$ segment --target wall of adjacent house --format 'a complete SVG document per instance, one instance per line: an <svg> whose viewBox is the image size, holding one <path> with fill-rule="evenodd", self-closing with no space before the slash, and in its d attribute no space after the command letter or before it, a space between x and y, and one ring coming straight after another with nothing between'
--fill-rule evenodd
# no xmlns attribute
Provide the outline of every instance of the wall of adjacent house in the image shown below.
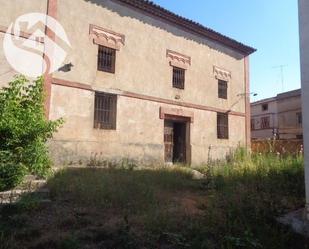
<svg viewBox="0 0 309 249"><path fill-rule="evenodd" d="M297 114L302 112L301 101L301 97L299 94L298 96L286 98L278 99L278 121L280 134L280 138L287 139L292 138L296 138L297 135L302 135L302 128L300 124L299 126Z"/></svg>
<svg viewBox="0 0 309 249"><path fill-rule="evenodd" d="M277 104L275 100L272 100L268 101L256 103L251 104L251 122L254 122L254 129L251 130L251 137L254 139L262 139L273 138L274 134L274 129L278 127L277 110ZM261 124L262 124L261 119L261 118L265 117L269 117L270 121L270 128L266 129L263 128ZM262 106L264 104L268 104L268 109L267 111L263 111Z"/></svg>
<svg viewBox="0 0 309 249"><path fill-rule="evenodd" d="M9 0L11 1L4 0L0 0L1 11L0 20L0 42L1 46L0 53L0 87L7 85L7 83L13 79L14 75L18 74L7 61L4 53L3 46L2 46L5 33L4 33L11 24L14 23L17 18L22 15L30 13L46 13L47 7L47 0ZM44 33L45 31L44 24L40 23L34 27L29 30L26 25L19 25L21 31L31 33L36 29L40 29ZM21 45L27 39L19 38L18 45ZM42 50L43 44L37 44Z"/></svg>

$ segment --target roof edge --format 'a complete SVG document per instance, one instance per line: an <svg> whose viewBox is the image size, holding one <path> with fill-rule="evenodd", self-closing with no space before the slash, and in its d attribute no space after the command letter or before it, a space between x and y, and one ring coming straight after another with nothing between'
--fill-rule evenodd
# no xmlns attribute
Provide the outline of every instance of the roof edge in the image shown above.
<svg viewBox="0 0 309 249"><path fill-rule="evenodd" d="M156 4L151 1L145 0L112 0L112 1L120 3L151 15L164 20L172 24L185 30L186 32L190 32L207 38L220 43L226 46L239 52L245 56L247 56L257 51L255 48L246 45L211 29L206 27L201 24L176 14Z"/></svg>

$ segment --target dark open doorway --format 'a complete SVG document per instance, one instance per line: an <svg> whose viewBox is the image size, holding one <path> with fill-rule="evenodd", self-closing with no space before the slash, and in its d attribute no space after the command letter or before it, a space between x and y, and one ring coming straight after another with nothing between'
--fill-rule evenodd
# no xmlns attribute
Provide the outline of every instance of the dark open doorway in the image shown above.
<svg viewBox="0 0 309 249"><path fill-rule="evenodd" d="M165 120L164 136L165 152L165 162L170 163L188 163L187 157L189 136L188 131L189 123L184 121L170 120Z"/></svg>

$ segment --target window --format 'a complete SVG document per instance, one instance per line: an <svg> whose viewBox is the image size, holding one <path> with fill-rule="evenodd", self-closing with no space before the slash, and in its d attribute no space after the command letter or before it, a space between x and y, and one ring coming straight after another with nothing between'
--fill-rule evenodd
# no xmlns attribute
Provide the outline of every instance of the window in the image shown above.
<svg viewBox="0 0 309 249"><path fill-rule="evenodd" d="M268 117L262 117L261 120L261 129L266 129L270 128L270 118Z"/></svg>
<svg viewBox="0 0 309 249"><path fill-rule="evenodd" d="M98 58L98 70L101 71L112 73L115 73L115 66L116 54L116 50L114 49L99 45Z"/></svg>
<svg viewBox="0 0 309 249"><path fill-rule="evenodd" d="M302 127L302 113L300 112L298 113L296 113L297 121L298 126L301 127Z"/></svg>
<svg viewBox="0 0 309 249"><path fill-rule="evenodd" d="M263 104L262 107L262 111L267 111L268 109L268 104Z"/></svg>
<svg viewBox="0 0 309 249"><path fill-rule="evenodd" d="M303 135L296 135L296 139L303 139Z"/></svg>
<svg viewBox="0 0 309 249"><path fill-rule="evenodd" d="M116 128L116 121L117 99L117 95L102 93L95 93L95 103L94 124L94 128L99 129L106 129L115 130Z"/></svg>
<svg viewBox="0 0 309 249"><path fill-rule="evenodd" d="M228 139L229 137L229 131L228 118L228 114L224 113L217 113L217 138L220 139Z"/></svg>
<svg viewBox="0 0 309 249"><path fill-rule="evenodd" d="M176 67L173 67L173 87L175 88L184 89L185 79L185 69L180 68Z"/></svg>
<svg viewBox="0 0 309 249"><path fill-rule="evenodd" d="M228 89L227 81L219 80L218 81L218 97L223 99L227 99L227 87Z"/></svg>
<svg viewBox="0 0 309 249"><path fill-rule="evenodd" d="M255 119L251 119L251 130L255 130Z"/></svg>

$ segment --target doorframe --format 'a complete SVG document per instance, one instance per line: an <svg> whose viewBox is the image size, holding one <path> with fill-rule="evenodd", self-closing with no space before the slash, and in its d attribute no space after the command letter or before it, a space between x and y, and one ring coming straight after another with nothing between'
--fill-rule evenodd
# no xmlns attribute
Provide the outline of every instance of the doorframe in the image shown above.
<svg viewBox="0 0 309 249"><path fill-rule="evenodd" d="M164 142L164 135L165 121L180 122L185 124L186 128L185 140L186 152L186 160L185 164L191 165L191 150L192 152L191 143L191 127L192 119L189 117L184 116L167 114L165 112L163 120L163 144ZM165 152L165 148L164 149L164 154ZM165 146L165 144L163 145Z"/></svg>

